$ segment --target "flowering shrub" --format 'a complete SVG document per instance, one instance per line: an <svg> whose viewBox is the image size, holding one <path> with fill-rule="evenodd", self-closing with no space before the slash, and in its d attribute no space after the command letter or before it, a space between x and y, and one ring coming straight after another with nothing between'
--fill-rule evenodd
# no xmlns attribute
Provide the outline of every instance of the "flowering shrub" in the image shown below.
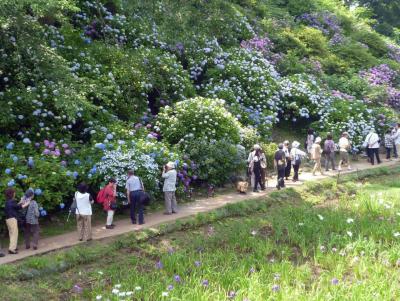
<svg viewBox="0 0 400 301"><path fill-rule="evenodd" d="M124 189L127 178L127 174L128 170L134 170L135 174L141 178L146 189L152 192L157 192L160 173L160 167L150 155L144 153L137 149L130 149L125 151L121 149L110 151L105 151L101 161L96 164L98 173L103 177L105 182L111 178L115 178L117 180L117 184L120 189L120 193L125 191Z"/></svg>
<svg viewBox="0 0 400 301"><path fill-rule="evenodd" d="M277 81L280 77L272 64L258 51L244 49L231 53L227 53L224 58L219 60L219 65L209 69L207 73L208 82L200 86L201 91L208 97L219 98L226 100L229 104L229 110L244 124L248 124L254 126L266 134L271 128L276 119L275 113L277 109L276 99L272 96L277 88Z"/></svg>
<svg viewBox="0 0 400 301"><path fill-rule="evenodd" d="M330 44L335 45L340 43L343 39L342 30L338 18L330 12L326 11L325 12L307 13L301 15L299 19L310 26L315 28L321 31L325 35L331 37Z"/></svg>
<svg viewBox="0 0 400 301"><path fill-rule="evenodd" d="M236 118L225 109L225 102L222 100L198 97L176 103L173 107L167 106L162 110L158 116L157 125L163 137L171 144L179 143L183 148L188 141L195 141L201 138L208 140L214 140L225 139L237 144L240 140L239 130L240 132L240 125Z"/></svg>
<svg viewBox="0 0 400 301"><path fill-rule="evenodd" d="M391 69L387 64L381 64L383 65L376 66L366 71L364 70L359 73L360 77L364 79L369 83L372 88L372 93L368 94L365 100L375 102L379 104L383 103L390 106L394 108L400 108L400 90L394 86L397 80L398 76L398 72Z"/></svg>
<svg viewBox="0 0 400 301"><path fill-rule="evenodd" d="M196 170L198 179L214 185L223 185L229 180L232 175L241 174L245 166L246 159L247 159L245 150L242 146L233 144L228 140L223 139L219 140L210 140L202 138L190 141L185 147L184 151L188 154L190 158L196 162Z"/></svg>
<svg viewBox="0 0 400 301"><path fill-rule="evenodd" d="M283 78L280 82L279 99L280 97L280 112L286 120L290 119L297 122L297 118L310 119L317 119L331 106L332 99L319 85L317 81L314 77L305 75L296 75L289 77Z"/></svg>

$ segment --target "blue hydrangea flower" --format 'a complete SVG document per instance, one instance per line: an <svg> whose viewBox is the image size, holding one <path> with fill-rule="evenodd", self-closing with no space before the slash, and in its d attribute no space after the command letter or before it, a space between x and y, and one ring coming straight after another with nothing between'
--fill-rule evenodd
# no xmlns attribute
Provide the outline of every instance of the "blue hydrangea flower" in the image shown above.
<svg viewBox="0 0 400 301"><path fill-rule="evenodd" d="M81 161L80 163L80 160L76 159L74 162L75 165L80 165Z"/></svg>
<svg viewBox="0 0 400 301"><path fill-rule="evenodd" d="M111 134L107 134L106 137L108 140L112 140L113 139L113 135Z"/></svg>
<svg viewBox="0 0 400 301"><path fill-rule="evenodd" d="M13 142L9 142L6 147L7 150L12 150L14 147L14 143Z"/></svg>
<svg viewBox="0 0 400 301"><path fill-rule="evenodd" d="M11 187L15 185L15 180L13 179L9 181L7 185L9 187Z"/></svg>
<svg viewBox="0 0 400 301"><path fill-rule="evenodd" d="M36 188L38 189L35 189L34 193L36 194L34 195L40 196L42 194L42 190L40 188Z"/></svg>
<svg viewBox="0 0 400 301"><path fill-rule="evenodd" d="M6 174L11 174L11 169L7 168L5 171Z"/></svg>
<svg viewBox="0 0 400 301"><path fill-rule="evenodd" d="M102 143L96 143L95 146L97 148L103 150L106 148L106 145Z"/></svg>
<svg viewBox="0 0 400 301"><path fill-rule="evenodd" d="M43 209L44 210L40 211L40 215L44 217L45 216L47 215L47 211Z"/></svg>
<svg viewBox="0 0 400 301"><path fill-rule="evenodd" d="M73 177L76 179L78 177L79 173L76 171L73 172Z"/></svg>
<svg viewBox="0 0 400 301"><path fill-rule="evenodd" d="M60 203L59 207L60 205L60 209L64 209L65 208L65 204L64 203Z"/></svg>
<svg viewBox="0 0 400 301"><path fill-rule="evenodd" d="M11 155L11 159L12 159L14 163L18 162L18 157L15 155Z"/></svg>
<svg viewBox="0 0 400 301"><path fill-rule="evenodd" d="M30 144L31 142L32 141L28 138L24 138L22 142L26 144Z"/></svg>

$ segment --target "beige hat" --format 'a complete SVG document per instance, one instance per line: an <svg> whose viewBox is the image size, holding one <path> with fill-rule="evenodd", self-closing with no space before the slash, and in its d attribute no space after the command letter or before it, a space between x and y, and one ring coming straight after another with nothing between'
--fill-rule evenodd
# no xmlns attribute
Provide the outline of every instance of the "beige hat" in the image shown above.
<svg viewBox="0 0 400 301"><path fill-rule="evenodd" d="M175 166L175 162L168 162L167 165L167 167L171 169L175 169L176 165Z"/></svg>
<svg viewBox="0 0 400 301"><path fill-rule="evenodd" d="M292 143L292 147L294 148L298 148L300 145L301 144L297 141L295 141Z"/></svg>
<svg viewBox="0 0 400 301"><path fill-rule="evenodd" d="M261 149L261 146L259 144L255 144L253 147L254 150Z"/></svg>
<svg viewBox="0 0 400 301"><path fill-rule="evenodd" d="M322 141L321 137L317 137L315 140L315 143L320 143Z"/></svg>

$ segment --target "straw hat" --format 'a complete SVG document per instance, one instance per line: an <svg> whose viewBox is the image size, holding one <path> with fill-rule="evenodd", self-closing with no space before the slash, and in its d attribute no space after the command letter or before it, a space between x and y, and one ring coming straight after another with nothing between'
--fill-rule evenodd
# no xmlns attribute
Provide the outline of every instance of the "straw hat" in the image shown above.
<svg viewBox="0 0 400 301"><path fill-rule="evenodd" d="M320 143L322 141L321 137L317 137L315 140L315 143Z"/></svg>
<svg viewBox="0 0 400 301"><path fill-rule="evenodd" d="M294 148L298 148L300 145L301 144L297 141L295 141L292 143L292 147Z"/></svg>
<svg viewBox="0 0 400 301"><path fill-rule="evenodd" d="M255 144L253 147L254 151L255 150L261 149L261 146L259 144Z"/></svg>

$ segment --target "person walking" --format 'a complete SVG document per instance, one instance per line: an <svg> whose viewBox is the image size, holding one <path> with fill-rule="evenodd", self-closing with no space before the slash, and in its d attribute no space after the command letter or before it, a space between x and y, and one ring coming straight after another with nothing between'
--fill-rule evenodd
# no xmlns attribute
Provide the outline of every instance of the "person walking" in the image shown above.
<svg viewBox="0 0 400 301"><path fill-rule="evenodd" d="M5 207L5 219L9 234L9 254L17 254L18 252L17 246L18 240L18 219L20 215L19 211L24 208L29 207L30 201L23 203L17 203L15 199L15 190L12 188L7 188L5 191L5 200L6 198Z"/></svg>
<svg viewBox="0 0 400 301"><path fill-rule="evenodd" d="M79 241L92 241L92 230L91 226L92 206L94 202L92 196L88 192L88 186L83 182L78 185L77 190L75 193L76 207L76 211L77 229L78 233Z"/></svg>
<svg viewBox="0 0 400 301"><path fill-rule="evenodd" d="M331 164L332 168L332 170L335 170L335 144L333 140L332 134L329 133L324 143L324 147L323 152L325 156L325 171L329 171L329 163Z"/></svg>
<svg viewBox="0 0 400 301"><path fill-rule="evenodd" d="M284 183L285 178L286 160L286 156L284 150L283 151L284 146L281 142L278 147L278 149L275 153L274 158L274 164L277 171L277 186L276 186L278 190L285 187L285 181Z"/></svg>
<svg viewBox="0 0 400 301"><path fill-rule="evenodd" d="M175 213L177 213L177 204L175 192L176 192L177 175L176 166L174 162L169 162L164 166L163 170L162 177L164 180L163 190L165 203L165 210L164 214L169 215Z"/></svg>
<svg viewBox="0 0 400 301"><path fill-rule="evenodd" d="M39 215L40 217L39 208L37 203L34 199L34 192L32 189L28 189L25 194L21 202L25 204L25 203L29 203L26 213L25 218L25 227L24 232L26 249L30 249L31 245L31 238L32 240L32 246L35 251L38 247L39 235L40 228L39 227Z"/></svg>
<svg viewBox="0 0 400 301"><path fill-rule="evenodd" d="M315 162L314 167L312 173L314 177L316 172L317 171L318 171L323 175L322 169L321 166L321 156L323 151L322 150L320 144L322 140L320 136L315 139L315 143L313 144L312 151L312 158Z"/></svg>
<svg viewBox="0 0 400 301"><path fill-rule="evenodd" d="M305 146L306 144L306 149L308 154L311 154L312 148L314 141L315 137L314 134L314 130L310 128L311 129L308 129L306 141Z"/></svg>
<svg viewBox="0 0 400 301"><path fill-rule="evenodd" d="M141 180L138 176L134 175L134 171L129 169L128 174L128 178L126 184L126 191L128 202L130 205L130 216L132 225L137 223L137 216L139 225L144 224L144 210L143 205L141 201L141 197L144 191L144 186Z"/></svg>
<svg viewBox="0 0 400 301"><path fill-rule="evenodd" d="M263 188L261 180L261 169L262 171L261 162L261 149L257 149L255 152L255 153L250 164L250 169L253 175L254 175L253 192L259 192L258 187Z"/></svg>
<svg viewBox="0 0 400 301"><path fill-rule="evenodd" d="M351 147L350 141L349 140L349 136L347 132L343 132L338 144L339 148L340 160L338 168L339 171L341 171L342 167L342 165L347 165L349 171L351 168L349 160L349 151Z"/></svg>
<svg viewBox="0 0 400 301"><path fill-rule="evenodd" d="M290 176L292 167L292 163L290 154L291 150L290 144L288 140L287 140L283 142L284 147L283 150L285 153L286 160L285 177L285 178L287 181Z"/></svg>
<svg viewBox="0 0 400 301"><path fill-rule="evenodd" d="M394 145L394 155L397 160L398 158L398 153L400 150L400 123L399 123L397 124L396 124L393 130L392 137Z"/></svg>
<svg viewBox="0 0 400 301"><path fill-rule="evenodd" d="M297 182L299 180L299 176L298 174L301 163L303 158L307 156L307 154L299 149L300 145L301 144L297 141L294 141L292 144L292 148L290 153L292 165L293 165L294 174L293 178L293 182Z"/></svg>
<svg viewBox="0 0 400 301"><path fill-rule="evenodd" d="M260 149L260 156L261 174L261 189L263 192L266 188L265 183L266 185L267 167L267 161L264 150L261 147Z"/></svg>
<svg viewBox="0 0 400 301"><path fill-rule="evenodd" d="M388 130L385 135L384 137L384 141L386 152L386 158L389 162L391 159L391 152L393 148L394 145L391 132L393 131L389 130Z"/></svg>
<svg viewBox="0 0 400 301"><path fill-rule="evenodd" d="M248 165L248 175L250 179L250 184L253 188L254 187L255 177L254 172L253 174L252 168L251 166L256 152L257 150L261 150L261 146L259 144L255 144L252 149L250 153L249 154L247 161Z"/></svg>
<svg viewBox="0 0 400 301"><path fill-rule="evenodd" d="M377 164L378 164L382 163L381 162L379 155L379 151L380 145L379 141L380 141L378 134L376 133L374 129L371 129L369 134L365 137L364 145L367 147L368 153L367 153L370 159L371 165L375 165L374 159L376 156Z"/></svg>
<svg viewBox="0 0 400 301"><path fill-rule="evenodd" d="M104 211L108 212L107 213L106 225L106 229L112 229L116 226L113 223L113 219L115 211L117 207L116 203L117 189L117 183L115 179L111 178L108 182L108 183L99 193L98 198L98 202L100 193L102 193L102 198L101 202L103 206Z"/></svg>

